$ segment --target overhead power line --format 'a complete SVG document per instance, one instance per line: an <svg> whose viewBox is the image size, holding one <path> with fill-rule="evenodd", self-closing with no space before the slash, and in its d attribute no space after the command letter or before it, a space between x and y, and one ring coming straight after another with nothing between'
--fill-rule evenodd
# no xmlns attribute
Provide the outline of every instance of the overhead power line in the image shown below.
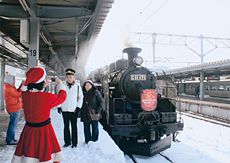
<svg viewBox="0 0 230 163"><path fill-rule="evenodd" d="M170 1L168 0L166 2L160 6L157 10L152 13L154 14L152 14L141 24L139 25L141 26L148 20L156 13L168 2Z"/></svg>
<svg viewBox="0 0 230 163"><path fill-rule="evenodd" d="M132 23L145 11L153 1L153 0L149 3L148 4L139 14L131 23Z"/></svg>

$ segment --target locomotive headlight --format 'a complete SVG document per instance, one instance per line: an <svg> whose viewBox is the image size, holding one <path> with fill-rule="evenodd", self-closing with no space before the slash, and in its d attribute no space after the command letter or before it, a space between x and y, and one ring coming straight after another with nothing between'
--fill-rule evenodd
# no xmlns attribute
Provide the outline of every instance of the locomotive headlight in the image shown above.
<svg viewBox="0 0 230 163"><path fill-rule="evenodd" d="M143 62L143 58L139 56L138 56L134 58L133 62L137 65L141 65Z"/></svg>

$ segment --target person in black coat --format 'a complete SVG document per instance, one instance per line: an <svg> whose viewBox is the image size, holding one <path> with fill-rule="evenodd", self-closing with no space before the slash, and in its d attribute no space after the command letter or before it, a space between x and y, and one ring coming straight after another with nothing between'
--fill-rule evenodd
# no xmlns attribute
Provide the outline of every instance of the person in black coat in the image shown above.
<svg viewBox="0 0 230 163"><path fill-rule="evenodd" d="M84 84L83 87L83 92L84 96L82 109L81 114L81 120L84 124L84 128L85 142L87 143L92 140L94 142L98 140L99 131L98 128L98 121L92 121L88 118L87 109L88 111L88 106L90 106L94 109L96 113L100 113L102 111L103 105L103 101L101 95L101 93L97 90L92 81L88 79ZM92 133L91 135L90 128L90 124L92 127Z"/></svg>
<svg viewBox="0 0 230 163"><path fill-rule="evenodd" d="M199 86L197 84L194 91L195 93L195 98L199 99Z"/></svg>

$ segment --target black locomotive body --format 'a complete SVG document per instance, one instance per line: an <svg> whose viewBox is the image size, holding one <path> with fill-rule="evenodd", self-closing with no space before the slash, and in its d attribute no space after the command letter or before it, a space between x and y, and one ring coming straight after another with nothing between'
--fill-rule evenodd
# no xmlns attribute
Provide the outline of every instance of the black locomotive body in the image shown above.
<svg viewBox="0 0 230 163"><path fill-rule="evenodd" d="M174 101L173 103L170 98L165 96L160 97L160 94L158 94L156 110L150 111L146 111L141 108L141 94L143 90L150 89L163 92L168 91L164 84L163 88L160 81L165 81L165 79L157 80L150 70L142 66L141 63L142 58L137 55L142 50L139 48L127 48L122 51L128 54L128 60L122 59L118 60L114 65L114 63L109 66L109 72L103 75L100 81L101 87L100 87L104 102L105 105L103 115L101 122L105 128L122 150L128 153L151 156L160 152L170 147L172 138L171 135L184 128L181 119L177 119L177 114ZM161 85L158 89L157 85Z"/></svg>

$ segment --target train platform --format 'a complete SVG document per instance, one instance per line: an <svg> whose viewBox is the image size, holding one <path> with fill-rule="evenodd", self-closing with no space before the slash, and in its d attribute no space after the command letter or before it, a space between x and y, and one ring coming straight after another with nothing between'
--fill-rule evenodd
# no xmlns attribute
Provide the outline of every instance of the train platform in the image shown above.
<svg viewBox="0 0 230 163"><path fill-rule="evenodd" d="M2 147L6 146L6 140L5 142L6 137L6 133L8 128L9 120L10 122L10 117L6 110L1 110L0 113L0 147ZM19 122L20 121L24 120L24 114L22 109L20 112Z"/></svg>
<svg viewBox="0 0 230 163"><path fill-rule="evenodd" d="M203 101L199 100L201 99L196 99L195 96L183 94L181 94L177 96L176 99L181 101L184 102L190 102L200 104L205 104L210 106L213 105L213 106L217 106L222 107L220 108L230 109L230 99L226 98L211 97L206 95L204 97Z"/></svg>
<svg viewBox="0 0 230 163"><path fill-rule="evenodd" d="M182 111L190 111L196 114L200 114L211 117L215 118L220 121L223 122L230 124L230 103L229 99L218 98L214 97L205 96L204 99L204 100L197 99L193 96L187 95L182 94L184 95L177 96L175 99L176 99L176 107Z"/></svg>
<svg viewBox="0 0 230 163"><path fill-rule="evenodd" d="M103 163L101 162L108 163L106 162L114 163L118 162L121 163L125 163L126 158L124 154L110 137L107 132L103 130L103 126L99 125L99 138L97 142L90 141L87 145L84 141L83 123L80 121L79 117L77 122L78 130L78 143L77 148L71 148L71 146L65 148L63 147L64 143L63 132L64 126L63 122L62 115L58 113L56 108L51 109L51 110L51 122L53 127L60 146L64 155L66 159L65 163L73 163L75 162L88 163L92 162L97 163ZM1 110L0 115L1 134L0 135L1 139L0 154L0 163L10 163L14 153L16 145L6 145L5 141L5 137L8 124L9 120L9 116L7 112ZM15 139L19 139L20 135L25 124L25 121L23 115L23 111L22 111L15 134Z"/></svg>

